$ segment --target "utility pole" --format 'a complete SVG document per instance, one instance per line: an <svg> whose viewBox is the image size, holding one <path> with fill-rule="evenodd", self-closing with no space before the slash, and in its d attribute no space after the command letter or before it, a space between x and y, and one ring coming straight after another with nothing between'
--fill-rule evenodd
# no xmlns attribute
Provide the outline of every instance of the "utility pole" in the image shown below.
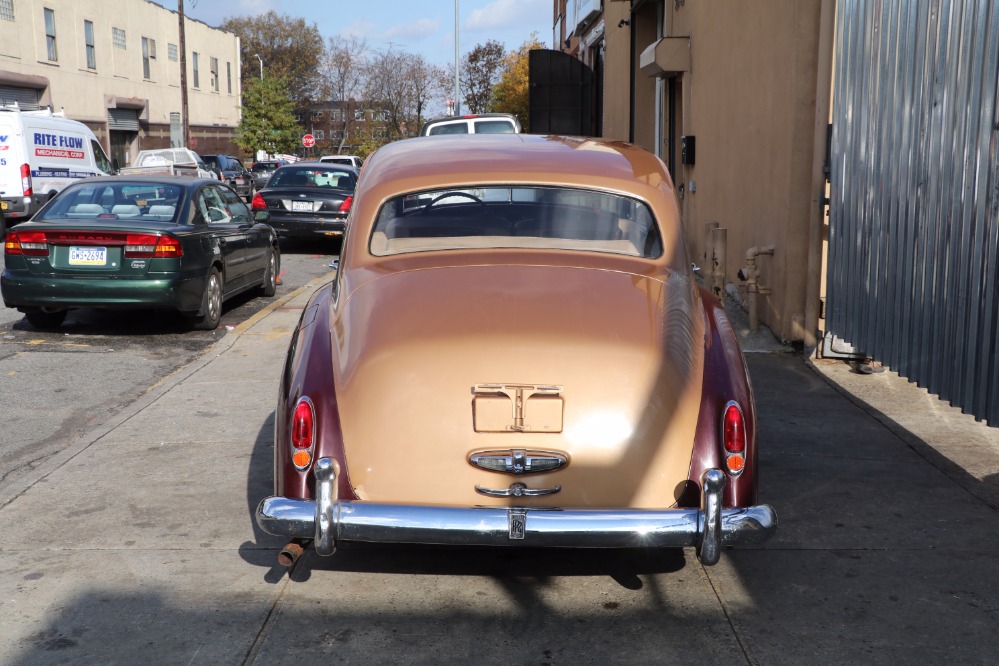
<svg viewBox="0 0 999 666"><path fill-rule="evenodd" d="M181 98L181 114L183 145L186 149L190 147L190 135L189 120L186 53L185 26L184 0L178 0L179 26L179 44L180 76Z"/></svg>
<svg viewBox="0 0 999 666"><path fill-rule="evenodd" d="M459 74L459 0L455 0L455 69L454 92L454 115L460 115L460 97Z"/></svg>

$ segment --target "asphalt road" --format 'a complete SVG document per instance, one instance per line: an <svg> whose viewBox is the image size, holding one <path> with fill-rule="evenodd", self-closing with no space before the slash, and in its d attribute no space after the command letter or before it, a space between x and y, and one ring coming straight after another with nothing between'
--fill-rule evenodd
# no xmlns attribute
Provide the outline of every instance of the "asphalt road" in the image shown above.
<svg viewBox="0 0 999 666"><path fill-rule="evenodd" d="M272 299L243 295L226 303L220 327L214 331L193 331L174 313L150 311L108 312L85 310L72 311L58 331L37 331L15 310L0 306L0 387L4 424L0 432L0 485L10 482L44 462L89 429L94 428L220 340L231 329L266 306ZM282 246L282 284L278 287L277 298L328 272L337 247L331 244L283 241Z"/></svg>

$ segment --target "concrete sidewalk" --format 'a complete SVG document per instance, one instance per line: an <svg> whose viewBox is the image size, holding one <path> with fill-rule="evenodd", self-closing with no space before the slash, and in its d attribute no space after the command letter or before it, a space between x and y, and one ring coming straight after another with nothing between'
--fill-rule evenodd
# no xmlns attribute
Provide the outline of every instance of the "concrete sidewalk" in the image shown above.
<svg viewBox="0 0 999 666"><path fill-rule="evenodd" d="M762 500L774 504L782 521L776 537L762 547L727 551L717 567L702 569L689 551L577 552L422 548L344 548L331 559L308 554L289 576L274 559L281 542L258 531L251 517L258 501L271 492L273 408L288 339L316 282L276 302L224 338L212 351L176 373L16 487L0 487L0 664L268 664L294 660L366 663L775 663L912 662L999 663L995 629L999 583L994 575L999 523L996 507L997 431L911 394L913 388L893 374L854 375L845 364L809 363L765 341L746 345L760 417Z"/></svg>

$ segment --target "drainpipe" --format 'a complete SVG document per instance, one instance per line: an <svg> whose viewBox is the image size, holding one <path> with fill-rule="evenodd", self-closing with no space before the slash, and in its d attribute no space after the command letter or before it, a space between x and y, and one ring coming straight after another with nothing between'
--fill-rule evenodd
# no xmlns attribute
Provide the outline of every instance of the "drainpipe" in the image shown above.
<svg viewBox="0 0 999 666"><path fill-rule="evenodd" d="M745 266L738 273L738 277L746 282L749 320L749 327L751 331L755 331L759 328L758 301L759 295L767 295L771 293L771 288L760 286L759 279L760 273L757 263L757 256L762 255L774 255L774 245L763 247L753 247L746 251Z"/></svg>
<svg viewBox="0 0 999 666"><path fill-rule="evenodd" d="M724 286L726 271L727 235L727 228L715 228L711 230L712 243L711 241L712 255L711 262L712 292L719 301L723 301Z"/></svg>
<svg viewBox="0 0 999 666"><path fill-rule="evenodd" d="M825 168L828 125L830 116L836 7L836 0L822 0L820 10L818 57L816 76L815 115L813 141L813 158L811 180L812 197L809 214L805 300L805 313L803 337L805 347L816 347L820 306L825 218L825 195L826 179Z"/></svg>

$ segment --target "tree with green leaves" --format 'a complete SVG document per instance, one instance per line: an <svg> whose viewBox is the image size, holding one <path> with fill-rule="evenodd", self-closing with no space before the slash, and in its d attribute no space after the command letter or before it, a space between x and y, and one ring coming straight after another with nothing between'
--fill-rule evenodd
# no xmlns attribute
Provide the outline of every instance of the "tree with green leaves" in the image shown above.
<svg viewBox="0 0 999 666"><path fill-rule="evenodd" d="M295 105L289 94L287 85L282 79L266 77L261 81L255 77L244 82L243 95L242 119L238 131L236 142L241 149L252 154L261 149L269 153L293 153L300 143L302 130L296 120L294 111Z"/></svg>
<svg viewBox="0 0 999 666"><path fill-rule="evenodd" d="M307 106L308 102L314 99L319 85L319 71L320 59L324 51L324 41L315 23L309 24L304 19L278 14L273 10L263 15L227 18L219 27L239 35L242 50L241 65L241 79L245 84L252 79L259 79L260 63L255 56L260 56L266 76L282 79L286 82L291 99L299 106Z"/></svg>
<svg viewBox="0 0 999 666"><path fill-rule="evenodd" d="M529 54L531 50L544 49L545 47L535 33L517 49L507 54L503 61L499 82L494 86L490 111L495 112L509 113L517 116L525 133L529 131Z"/></svg>

